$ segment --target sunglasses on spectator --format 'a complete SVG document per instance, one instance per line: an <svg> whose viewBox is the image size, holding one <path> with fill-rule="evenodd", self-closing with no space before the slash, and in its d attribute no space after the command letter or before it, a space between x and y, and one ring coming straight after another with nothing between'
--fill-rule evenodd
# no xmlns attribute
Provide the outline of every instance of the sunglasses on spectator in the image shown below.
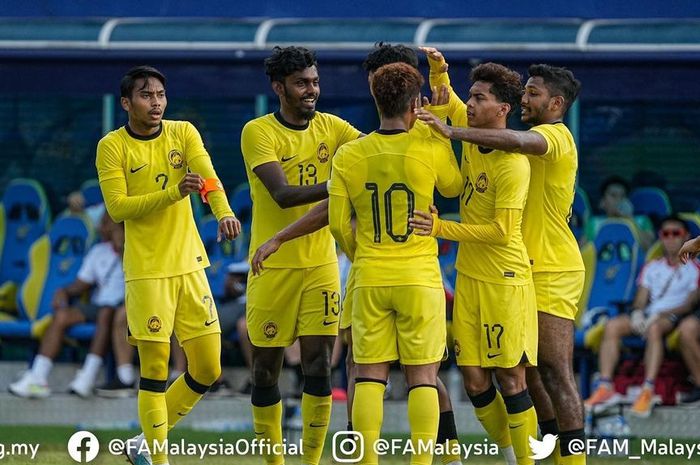
<svg viewBox="0 0 700 465"><path fill-rule="evenodd" d="M683 236L685 234L685 230L683 229L664 229L659 232L660 237L664 238L677 237Z"/></svg>

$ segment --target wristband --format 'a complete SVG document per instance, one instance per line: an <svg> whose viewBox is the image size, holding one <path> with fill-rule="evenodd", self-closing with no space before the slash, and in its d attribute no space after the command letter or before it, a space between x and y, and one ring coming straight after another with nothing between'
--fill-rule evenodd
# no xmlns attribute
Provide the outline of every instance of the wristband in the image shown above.
<svg viewBox="0 0 700 465"><path fill-rule="evenodd" d="M224 192L223 186L220 180L216 178L209 178L204 181L204 186L199 192L203 203L208 205L207 195L211 192L216 191L220 191Z"/></svg>

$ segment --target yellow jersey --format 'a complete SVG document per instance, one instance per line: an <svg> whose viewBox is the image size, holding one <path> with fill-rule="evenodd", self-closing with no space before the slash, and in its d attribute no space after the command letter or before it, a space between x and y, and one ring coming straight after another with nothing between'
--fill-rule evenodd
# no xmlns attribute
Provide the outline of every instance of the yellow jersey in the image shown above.
<svg viewBox="0 0 700 465"><path fill-rule="evenodd" d="M434 135L426 126L417 124L412 131L395 130L387 131L379 130L341 147L333 162L333 171L329 188L331 198L329 215L331 227L343 246L341 235L336 232L336 227L351 235L349 222L350 208L355 211L356 219L355 248L349 256L353 256L354 287L415 285L433 287L443 287L437 256L437 242L435 238L415 235L407 223L415 209L427 211L432 202L435 187L446 197L456 197L462 190L462 177L448 140ZM338 217L338 210L344 211L345 217Z"/></svg>
<svg viewBox="0 0 700 465"><path fill-rule="evenodd" d="M474 144L464 144L466 152L461 167L464 183L464 190L460 199L460 214L461 224L492 224L496 209L510 209L523 210L528 196L528 186L530 179L530 166L526 157L519 154L481 148ZM459 243L456 267L460 272L475 279L496 284L522 285L531 281L531 268L521 229L522 223L518 221L508 243L503 245L464 241Z"/></svg>
<svg viewBox="0 0 700 465"><path fill-rule="evenodd" d="M207 178L215 176L209 155L196 128L190 122L163 120L160 129L151 136L141 136L134 133L126 126L110 132L100 140L97 147L96 166L107 209L115 221L125 221L125 246L123 263L126 280L170 277L189 273L209 266L209 261L195 224L189 197L182 198L179 191L178 184L189 168ZM220 209L216 212L217 218L233 215L226 201L218 198Z"/></svg>
<svg viewBox="0 0 700 465"><path fill-rule="evenodd" d="M330 177L332 159L338 147L360 136L360 132L345 121L333 115L317 112L314 118L305 126L294 126L283 120L279 113L268 114L248 122L242 130L241 145L253 203L250 249L251 256L257 248L278 232L301 217L313 207L315 203L284 209L278 205L262 182L253 171L256 167L269 162L279 162L290 185L304 186L327 182ZM309 268L337 262L333 239L327 227L313 233L283 244L278 251L266 260L265 266L269 268Z"/></svg>
<svg viewBox="0 0 700 465"><path fill-rule="evenodd" d="M578 162L577 151L572 135L564 123L535 125L531 130L541 134L547 142L547 152L541 156L532 155L528 156L531 168L531 177L528 198L523 215L523 229L524 241L533 265L533 272L576 271L584 271L584 266L577 242L568 224L575 192L575 185Z"/></svg>

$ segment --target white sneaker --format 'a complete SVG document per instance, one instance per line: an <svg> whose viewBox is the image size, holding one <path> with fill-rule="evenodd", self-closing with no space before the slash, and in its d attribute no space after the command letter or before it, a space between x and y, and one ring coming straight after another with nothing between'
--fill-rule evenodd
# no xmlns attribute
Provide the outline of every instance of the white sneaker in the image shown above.
<svg viewBox="0 0 700 465"><path fill-rule="evenodd" d="M124 453L128 461L133 465L152 465L152 461L146 442L144 433L141 433L125 442Z"/></svg>
<svg viewBox="0 0 700 465"><path fill-rule="evenodd" d="M69 392L77 395L82 398L87 398L92 396L94 387L94 379L84 374L83 370L78 370L75 377L69 385Z"/></svg>
<svg viewBox="0 0 700 465"><path fill-rule="evenodd" d="M9 392L19 397L26 398L47 398L51 392L48 386L49 384L37 382L31 372L32 371L26 371L17 382L11 383L8 387Z"/></svg>

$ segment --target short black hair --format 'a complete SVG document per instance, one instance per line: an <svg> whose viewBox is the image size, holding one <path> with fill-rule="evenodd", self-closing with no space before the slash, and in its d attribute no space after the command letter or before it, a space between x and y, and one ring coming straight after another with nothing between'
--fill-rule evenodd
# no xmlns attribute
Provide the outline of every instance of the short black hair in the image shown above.
<svg viewBox="0 0 700 465"><path fill-rule="evenodd" d="M382 66L388 64L401 62L409 65L417 69L419 64L418 56L415 50L402 44L394 45L384 42L377 42L364 61L362 65L366 72L376 72Z"/></svg>
<svg viewBox="0 0 700 465"><path fill-rule="evenodd" d="M145 65L141 65L130 69L121 79L120 88L120 96L122 97L131 98L137 79L144 79L144 87L150 77L158 79L165 88L166 83L166 79L163 73L151 66Z"/></svg>
<svg viewBox="0 0 700 465"><path fill-rule="evenodd" d="M665 217L658 223L659 227L658 229L661 229L666 222L674 222L679 224L683 226L683 228L687 231L689 231L689 228L688 223L675 213L671 213L671 214Z"/></svg>
<svg viewBox="0 0 700 465"><path fill-rule="evenodd" d="M285 78L295 72L300 71L313 66L317 66L316 56L314 52L303 47L295 46L283 47L275 46L272 51L272 55L264 60L265 72L269 77L271 82L283 82Z"/></svg>
<svg viewBox="0 0 700 465"><path fill-rule="evenodd" d="M529 67L528 71L529 77L541 77L551 96L562 96L564 99L564 113L566 113L577 97L581 88L581 82L575 78L572 72L566 68L543 64L534 64Z"/></svg>
<svg viewBox="0 0 700 465"><path fill-rule="evenodd" d="M502 65L491 62L480 64L473 68L470 74L470 78L472 83L479 81L490 83L491 87L490 91L497 99L500 103L508 103L510 107L509 115L516 109L520 102L523 94L523 88L520 74Z"/></svg>
<svg viewBox="0 0 700 465"><path fill-rule="evenodd" d="M605 179L602 183L600 189L600 195L604 196L606 192L611 185L621 185L625 190L626 195L629 195L631 187L628 181L621 177L616 175L614 175Z"/></svg>

